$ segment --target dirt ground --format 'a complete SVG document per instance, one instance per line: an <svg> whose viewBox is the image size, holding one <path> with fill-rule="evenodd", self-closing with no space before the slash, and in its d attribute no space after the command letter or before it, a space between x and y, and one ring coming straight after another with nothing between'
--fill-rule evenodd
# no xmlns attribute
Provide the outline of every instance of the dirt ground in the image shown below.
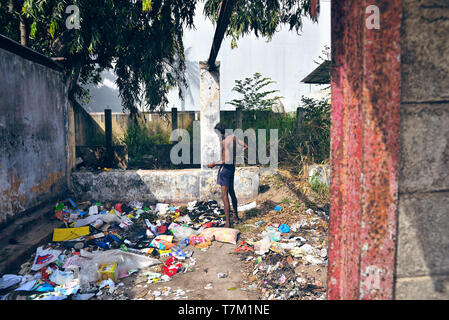
<svg viewBox="0 0 449 320"><path fill-rule="evenodd" d="M196 263L191 270L184 274L176 274L171 281L167 282L148 283L148 278L143 274L147 271L157 271L158 267L151 267L127 278L122 281L124 285L120 287L114 295L116 299L149 300L184 300L256 300L260 298L256 292L247 290L243 291L242 283L243 279L241 270L242 266L238 256L233 253L237 245L214 242L207 251L203 251L195 250L193 256L196 260ZM222 273L226 274L226 278L218 278L217 273ZM105 294L104 300L114 299L113 296Z"/></svg>
<svg viewBox="0 0 449 320"><path fill-rule="evenodd" d="M298 177L292 177L288 171L279 171L278 175L262 174L260 193L258 197L247 202L256 201L259 208L238 214L244 221L235 227L241 231L237 245L222 243L214 241L207 251L201 251L192 247L185 248L194 251L193 256L196 264L185 273L179 273L175 275L167 282L160 281L155 283L149 283L145 272L151 271L161 273L160 266L154 266L123 279L117 290L111 296L106 289L104 294L93 298L104 300L118 299L123 300L172 300L248 300L273 299L273 295L282 291L276 283L275 275L286 274L287 282L304 281L300 286L300 293L294 299L321 299L325 296L327 269L327 265L315 265L287 256L271 255L263 258L265 262L274 264L280 261L282 266L278 271L269 275L262 272L255 274L256 258L253 252L243 253L235 253L236 248L243 241L259 240L264 225L271 223L290 224L296 221L314 221L313 227L303 228L295 235L301 235L308 243L320 249L327 249L327 220L306 209L312 208L325 212L328 207L326 196L314 194L306 184L298 182ZM282 212L276 212L272 209L278 205L283 207ZM226 274L224 278L219 278L218 273Z"/></svg>

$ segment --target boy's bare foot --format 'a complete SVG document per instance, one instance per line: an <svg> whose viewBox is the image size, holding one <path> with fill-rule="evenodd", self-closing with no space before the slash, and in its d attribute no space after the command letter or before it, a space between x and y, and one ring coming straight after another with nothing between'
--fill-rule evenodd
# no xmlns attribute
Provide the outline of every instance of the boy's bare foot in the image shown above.
<svg viewBox="0 0 449 320"><path fill-rule="evenodd" d="M232 218L232 222L236 224L239 224L243 221L239 218L238 214L234 213L236 214L233 214Z"/></svg>

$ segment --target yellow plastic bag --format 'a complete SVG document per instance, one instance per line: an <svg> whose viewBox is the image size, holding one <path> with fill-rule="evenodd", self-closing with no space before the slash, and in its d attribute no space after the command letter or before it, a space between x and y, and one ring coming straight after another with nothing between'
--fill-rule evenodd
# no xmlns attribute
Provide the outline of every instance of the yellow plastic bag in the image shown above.
<svg viewBox="0 0 449 320"><path fill-rule="evenodd" d="M69 241L70 240L76 239L82 236L89 235L90 231L88 226L84 227L76 228L74 228L54 229L53 240L53 242Z"/></svg>

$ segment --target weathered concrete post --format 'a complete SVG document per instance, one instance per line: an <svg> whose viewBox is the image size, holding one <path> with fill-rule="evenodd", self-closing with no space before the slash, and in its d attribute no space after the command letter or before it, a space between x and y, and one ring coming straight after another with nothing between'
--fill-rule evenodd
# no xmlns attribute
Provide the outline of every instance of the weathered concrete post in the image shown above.
<svg viewBox="0 0 449 320"><path fill-rule="evenodd" d="M172 132L173 132L178 129L178 112L177 108L172 108L171 114ZM173 144L176 144L179 138L179 136L177 136L176 139L176 141L172 141Z"/></svg>
<svg viewBox="0 0 449 320"><path fill-rule="evenodd" d="M303 109L304 108L298 107L297 110L297 132L300 133L302 129L303 125L304 114Z"/></svg>
<svg viewBox="0 0 449 320"><path fill-rule="evenodd" d="M243 108L241 107L237 108L236 109L236 128L234 129L238 129L243 130ZM244 152L241 153L237 152L236 157L236 163L239 164L244 164L244 161L245 157Z"/></svg>
<svg viewBox="0 0 449 320"><path fill-rule="evenodd" d="M240 106L239 108L236 108L236 129L242 129L243 131L243 110Z"/></svg>
<svg viewBox="0 0 449 320"><path fill-rule="evenodd" d="M201 119L200 123L201 147L201 169L207 169L207 165L215 161L219 161L221 155L220 140L214 129L215 125L220 122L220 83L219 62L217 62L215 70L209 70L208 66L206 62L200 62L200 103Z"/></svg>
<svg viewBox="0 0 449 320"><path fill-rule="evenodd" d="M112 113L111 109L105 109L105 137L106 157L106 161L105 166L111 169L113 161L112 138Z"/></svg>
<svg viewBox="0 0 449 320"><path fill-rule="evenodd" d="M172 108L172 129L173 131L177 129L178 129L178 109L176 108Z"/></svg>

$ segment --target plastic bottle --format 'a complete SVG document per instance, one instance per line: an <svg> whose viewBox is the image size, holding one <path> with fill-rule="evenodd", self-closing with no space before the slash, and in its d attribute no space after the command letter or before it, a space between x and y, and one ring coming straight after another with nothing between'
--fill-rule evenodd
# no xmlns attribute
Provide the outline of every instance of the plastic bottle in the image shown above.
<svg viewBox="0 0 449 320"><path fill-rule="evenodd" d="M181 249L186 248L188 245L189 247L190 242L188 238L185 239L179 242L179 244L178 244Z"/></svg>
<svg viewBox="0 0 449 320"><path fill-rule="evenodd" d="M178 245L171 248L172 255L179 259L185 259L186 255L180 246L179 247Z"/></svg>

